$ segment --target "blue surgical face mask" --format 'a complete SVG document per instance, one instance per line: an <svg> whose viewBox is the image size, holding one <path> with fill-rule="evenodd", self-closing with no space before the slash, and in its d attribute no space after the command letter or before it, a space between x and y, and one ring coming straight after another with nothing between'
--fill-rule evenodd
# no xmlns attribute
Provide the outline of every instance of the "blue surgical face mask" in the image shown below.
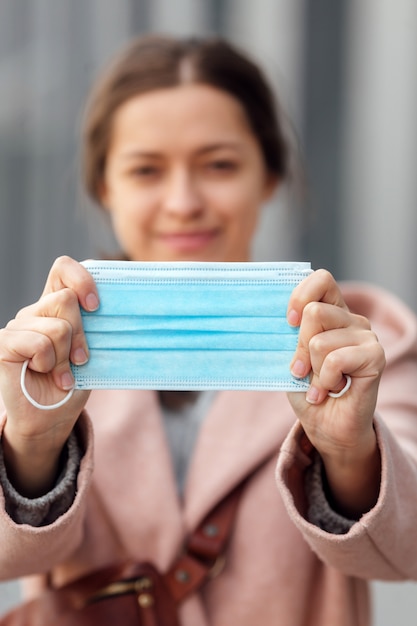
<svg viewBox="0 0 417 626"><path fill-rule="evenodd" d="M82 311L83 325L90 352L90 359L85 365L72 367L76 389L129 388L193 390L220 389L307 391L309 381L297 379L290 374L289 366L298 341L298 330L287 323L286 314L289 297L294 287L312 271L308 263L277 263L133 262L89 261L84 264L96 281L100 300L100 308L93 313Z"/></svg>

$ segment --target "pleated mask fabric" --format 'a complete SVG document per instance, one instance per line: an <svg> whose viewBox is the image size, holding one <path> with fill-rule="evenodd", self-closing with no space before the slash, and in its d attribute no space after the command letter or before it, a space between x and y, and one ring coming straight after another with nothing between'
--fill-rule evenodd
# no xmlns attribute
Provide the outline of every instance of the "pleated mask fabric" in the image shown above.
<svg viewBox="0 0 417 626"><path fill-rule="evenodd" d="M135 389L188 390L222 389L307 391L308 379L296 379L288 369L298 341L298 328L291 327L286 320L288 301L294 287L312 271L309 263L297 262L229 263L185 262L85 261L84 265L95 279L101 304L96 312L80 311L91 357L85 365L72 367L76 389Z"/></svg>

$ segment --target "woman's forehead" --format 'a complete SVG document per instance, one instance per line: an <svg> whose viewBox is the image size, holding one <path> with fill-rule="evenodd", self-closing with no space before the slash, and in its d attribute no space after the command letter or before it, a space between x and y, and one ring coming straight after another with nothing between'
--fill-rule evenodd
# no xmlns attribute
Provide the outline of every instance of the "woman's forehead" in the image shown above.
<svg viewBox="0 0 417 626"><path fill-rule="evenodd" d="M226 92L206 85L194 84L188 85L152 91L132 97L116 110L113 125L113 146L120 143L130 146L129 150L150 152L160 145L165 145L173 141L177 144L195 143L199 150L211 150L221 146L235 148L251 136L252 132L244 111L239 102Z"/></svg>

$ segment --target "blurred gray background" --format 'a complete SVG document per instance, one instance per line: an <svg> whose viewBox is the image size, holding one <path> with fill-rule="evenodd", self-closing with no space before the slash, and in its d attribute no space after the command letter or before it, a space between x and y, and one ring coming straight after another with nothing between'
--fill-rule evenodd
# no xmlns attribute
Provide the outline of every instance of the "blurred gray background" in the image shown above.
<svg viewBox="0 0 417 626"><path fill-rule="evenodd" d="M134 34L149 32L184 34L222 34L252 53L264 67L276 87L291 130L297 165L294 179L265 210L254 252L256 260L311 260L314 268L327 267L337 278L369 281L393 291L417 311L417 245L416 176L417 150L417 1L411 0L195 0L0 0L0 327L6 324L19 308L37 299L54 258L65 253L81 260L114 250L114 243L99 212L84 199L78 180L78 136L85 95L94 77L109 57ZM417 624L417 589L414 583L395 584L378 582L374 584L376 626L407 626ZM19 601L15 582L0 584L0 612Z"/></svg>

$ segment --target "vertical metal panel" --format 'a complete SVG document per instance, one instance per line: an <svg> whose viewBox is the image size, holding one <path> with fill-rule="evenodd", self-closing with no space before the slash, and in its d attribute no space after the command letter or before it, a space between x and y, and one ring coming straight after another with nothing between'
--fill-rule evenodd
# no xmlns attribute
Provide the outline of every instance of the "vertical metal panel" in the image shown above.
<svg viewBox="0 0 417 626"><path fill-rule="evenodd" d="M221 35L225 35L226 20L226 16L228 8L228 0L210 0L210 2L207 2L207 7L209 4L209 9L207 19L207 28L212 32Z"/></svg>
<svg viewBox="0 0 417 626"><path fill-rule="evenodd" d="M26 264L32 276L31 284L26 287L31 300L38 295L51 263L56 256L65 253L78 257L87 243L82 225L77 222L75 206L77 133L78 110L81 103L81 93L86 87L84 63L90 52L89 40L86 36L88 12L80 10L81 3L72 4L68 2L52 3L48 0L34 0L34 18L32 43L26 72L32 94L26 108L31 130L26 149L32 160L27 179L30 212L26 226L28 237L26 253ZM78 44L74 47L74 40L78 38Z"/></svg>
<svg viewBox="0 0 417 626"><path fill-rule="evenodd" d="M127 0L121 0L117 3L105 1L63 0L59 3L49 0L16 1L4 0L0 6L1 51L0 64L0 87L3 95L0 107L0 153L1 173L0 202L3 225L0 234L2 262L0 266L0 288L8 295L0 300L0 323L4 324L20 307L38 298L53 258L61 254L69 254L77 258L94 255L93 251L105 238L105 229L89 228L90 221L84 213L87 204L80 198L78 177L78 160L80 119L88 86L104 62L130 36L131 18ZM13 259L12 264L4 263L5 258Z"/></svg>
<svg viewBox="0 0 417 626"><path fill-rule="evenodd" d="M262 0L255 3L250 0L229 0L223 17L225 21L224 30L225 35L251 54L262 66L276 91L283 114L283 118L294 154L297 159L298 129L301 125L301 104L303 89L303 41L305 21L304 13L305 5L304 0ZM255 260L280 260L304 257L304 252L301 248L299 235L301 214L300 210L299 178L295 175L290 184L281 186L275 198L267 205L262 213L253 251Z"/></svg>
<svg viewBox="0 0 417 626"><path fill-rule="evenodd" d="M350 278L361 277L389 288L398 294L417 310L417 283L415 279L415 270L417 266L417 249L415 242L417 231L417 212L416 208L417 188L416 166L417 162L417 75L416 71L417 47L416 29L417 19L417 3L413 0L400 0L394 3L384 0L377 3L355 0L350 6L348 25L349 41L348 72L346 90L347 99L345 137L345 154L346 172L342 221L344 237L342 250L345 275Z"/></svg>
<svg viewBox="0 0 417 626"><path fill-rule="evenodd" d="M151 29L151 12L152 0L129 0L129 8L130 20L129 18L130 25L129 32L132 34L145 33ZM114 7L116 6L113 0L109 0L109 3Z"/></svg>
<svg viewBox="0 0 417 626"><path fill-rule="evenodd" d="M82 36L90 41L91 51L87 58L88 62L94 65L91 80L96 73L98 68L105 64L110 57L119 50L126 40L131 30L138 28L139 19L145 18L143 8L145 1L141 2L130 0L88 0L84 8L79 14L79 20L83 15L89 31Z"/></svg>
<svg viewBox="0 0 417 626"><path fill-rule="evenodd" d="M304 235L304 249L314 268L325 267L338 276L340 272L340 263L339 254L341 234L339 226L339 215L342 171L341 154L341 123L343 116L344 82L345 25L346 1L319 0L306 3L306 32L304 66L304 113L303 142L306 167L306 217Z"/></svg>
<svg viewBox="0 0 417 626"><path fill-rule="evenodd" d="M25 12L23 3L7 0L0 5L0 91L1 95L0 118L0 203L1 217L0 240L0 284L2 295L0 299L0 324L6 321L19 300L23 287L18 277L25 276L28 239L26 228L30 215L28 200L27 178L30 167L30 157L27 151L27 143L30 136L30 123L27 117L27 109L31 94L28 81L27 70L28 53L31 40L31 14L29 10Z"/></svg>
<svg viewBox="0 0 417 626"><path fill-rule="evenodd" d="M150 29L154 31L179 35L184 35L197 34L206 31L207 19L209 8L209 4L204 0L175 0L175 2L169 2L166 0L153 0L150 13Z"/></svg>

